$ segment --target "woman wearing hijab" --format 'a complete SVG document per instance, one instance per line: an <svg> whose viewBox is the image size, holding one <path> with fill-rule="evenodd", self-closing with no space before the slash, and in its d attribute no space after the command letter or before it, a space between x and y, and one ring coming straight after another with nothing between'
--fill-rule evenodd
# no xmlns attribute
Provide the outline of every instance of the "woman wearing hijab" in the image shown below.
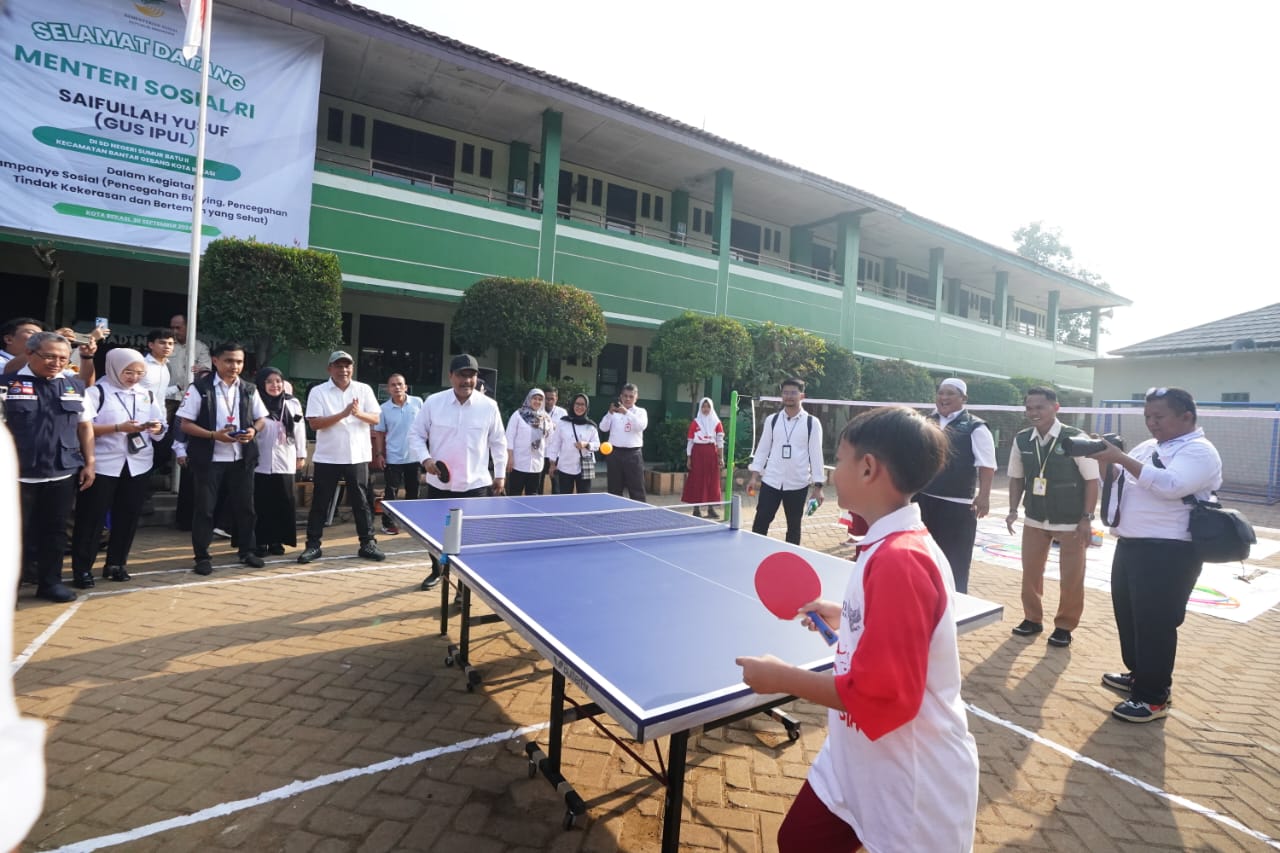
<svg viewBox="0 0 1280 853"><path fill-rule="evenodd" d="M568 414L564 416L552 435L547 452L550 461L549 472L556 478L560 494L589 493L594 475L594 452L600 448L600 436L595 422L588 418L589 400L585 394L577 394L572 399Z"/></svg>
<svg viewBox="0 0 1280 853"><path fill-rule="evenodd" d="M541 485L543 465L549 438L553 432L550 418L544 408L544 394L541 389L535 388L529 391L522 407L511 415L506 432L507 445L509 452L507 464L506 494L513 496L539 494Z"/></svg>
<svg viewBox="0 0 1280 853"><path fill-rule="evenodd" d="M154 462L153 443L165 433L166 413L163 403L138 383L146 376L146 365L141 354L129 348L118 348L106 353L105 374L94 387L85 391L86 402L97 411L93 422L97 475L91 487L78 497L72 539L73 584L79 589L94 587L93 568L107 514L111 514L111 530L103 577L118 582L130 580L126 565L136 531L141 507L149 492L148 477Z"/></svg>
<svg viewBox="0 0 1280 853"><path fill-rule="evenodd" d="M720 474L723 464L724 431L710 398L705 397L700 400L696 417L690 424L686 451L688 459L688 473L680 502L687 504L719 503L723 501ZM718 518L714 506L707 506L707 515L711 518ZM701 508L696 505L692 513L696 517L701 517Z"/></svg>
<svg viewBox="0 0 1280 853"><path fill-rule="evenodd" d="M255 437L259 451L254 483L254 501L256 516L256 539L258 555L282 555L285 551L284 545L296 546L296 506L295 473L303 467L306 457L306 434L301 403L286 390L287 385L279 369L268 366L259 370L255 376L255 384L268 412L263 428Z"/></svg>

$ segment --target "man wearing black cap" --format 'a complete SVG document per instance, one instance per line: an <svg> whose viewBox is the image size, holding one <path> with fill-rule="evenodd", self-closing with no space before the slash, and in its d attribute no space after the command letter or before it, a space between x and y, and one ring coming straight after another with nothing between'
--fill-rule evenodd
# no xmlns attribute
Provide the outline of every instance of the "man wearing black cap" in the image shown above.
<svg viewBox="0 0 1280 853"><path fill-rule="evenodd" d="M505 488L504 477L491 477L488 465L491 456L494 471L500 474L506 470L507 450L505 431L496 401L476 391L479 364L471 354L460 354L450 361L450 388L427 397L410 431L409 443L412 457L420 461L427 474L427 498L451 498L502 495ZM421 585L428 590L437 585L440 578L439 568L433 560L433 572Z"/></svg>
<svg viewBox="0 0 1280 853"><path fill-rule="evenodd" d="M305 565L321 557L323 529L340 479L344 481L360 544L358 555L374 561L385 561L385 554L377 547L372 520L372 501L369 486L369 465L372 460L371 428L379 422L381 410L371 386L353 379L353 358L346 351L333 351L328 360L329 382L313 387L307 396L306 419L316 434L313 462L314 492L308 518L305 547L296 561Z"/></svg>

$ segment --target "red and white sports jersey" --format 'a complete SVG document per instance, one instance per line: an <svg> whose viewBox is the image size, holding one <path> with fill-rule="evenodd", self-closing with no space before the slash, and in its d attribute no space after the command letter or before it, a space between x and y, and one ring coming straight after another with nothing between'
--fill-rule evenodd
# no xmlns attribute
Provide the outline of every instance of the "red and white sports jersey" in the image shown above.
<svg viewBox="0 0 1280 853"><path fill-rule="evenodd" d="M807 777L814 791L833 813L853 826L869 853L896 851L967 851L972 850L978 794L978 756L960 693L961 681L953 606L954 584L944 556L921 522L917 504L911 504L875 522L866 535L844 597L834 667L835 684L847 712L829 711L828 736Z"/></svg>

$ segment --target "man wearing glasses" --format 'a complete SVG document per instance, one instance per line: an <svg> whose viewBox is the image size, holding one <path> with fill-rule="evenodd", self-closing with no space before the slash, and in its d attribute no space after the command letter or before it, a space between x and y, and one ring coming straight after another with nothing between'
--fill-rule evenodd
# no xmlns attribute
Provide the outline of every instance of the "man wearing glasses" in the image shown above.
<svg viewBox="0 0 1280 853"><path fill-rule="evenodd" d="M70 602L77 595L62 583L62 567L66 545L66 524L77 486L82 492L94 483L93 405L86 398L82 381L63 375L71 354L69 342L53 332L35 332L26 339L27 365L3 379L7 389L4 407L6 425L12 432L20 461L19 478L24 541L36 543L36 597L56 602Z"/></svg>

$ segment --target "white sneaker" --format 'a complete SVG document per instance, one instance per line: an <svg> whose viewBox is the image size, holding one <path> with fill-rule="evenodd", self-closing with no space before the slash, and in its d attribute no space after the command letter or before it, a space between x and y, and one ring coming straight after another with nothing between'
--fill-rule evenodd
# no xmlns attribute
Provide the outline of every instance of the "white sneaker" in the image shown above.
<svg viewBox="0 0 1280 853"><path fill-rule="evenodd" d="M232 537L230 533L220 528L216 527L212 530L213 535L222 538L227 539L231 539Z"/></svg>

